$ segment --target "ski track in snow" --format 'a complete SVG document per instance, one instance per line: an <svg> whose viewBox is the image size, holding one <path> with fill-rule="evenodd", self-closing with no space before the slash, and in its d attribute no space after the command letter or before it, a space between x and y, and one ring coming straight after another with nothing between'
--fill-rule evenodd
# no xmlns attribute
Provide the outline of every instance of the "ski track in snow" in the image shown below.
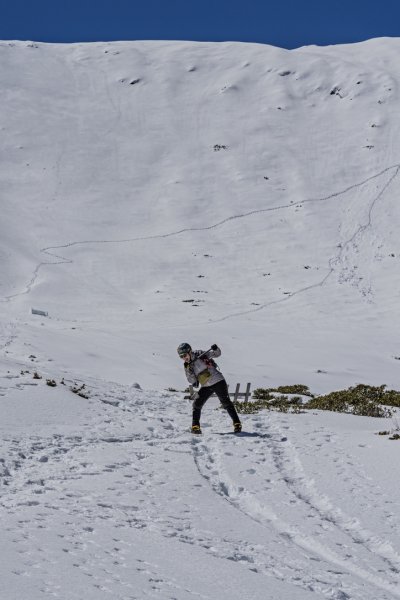
<svg viewBox="0 0 400 600"><path fill-rule="evenodd" d="M249 456L249 472L259 482L266 481L262 474L265 460L262 442L266 440L280 483L287 486L286 494L290 497L291 509L294 513L296 524L283 520L275 509L267 503L273 486L267 478L265 488L250 491L242 486L238 486L224 467L224 456L234 456L242 441L237 442L232 452L222 452L219 446L207 442L194 445L194 460L199 471L215 492L250 518L269 530L273 529L281 540L287 541L288 547L284 553L286 566L289 570L285 577L298 584L298 572L307 573L307 564L300 568L291 564L293 545L307 552L307 560L313 560L321 566L313 571L313 588L332 598L365 598L365 584L376 587L381 598L400 597L400 556L391 545L364 529L357 520L347 516L338 508L334 506L328 497L317 490L314 483L307 478L303 470L299 456L278 427L271 427L271 434L261 435L255 442L260 445L256 451L260 456L260 460L254 460L254 453ZM365 482L359 497L365 495L371 497L370 482ZM299 510L304 513L305 531L299 530ZM327 583L327 572L338 576L337 584ZM346 582L346 573L351 573L360 583ZM308 534L312 518L313 530L318 527L322 530L313 535ZM302 580L303 587L307 587L311 582ZM263 428L265 421L260 420L259 426ZM371 507L378 503L375 497ZM284 567L279 564L278 572ZM300 555L296 552L297 562ZM353 487L360 484L360 479ZM255 461L257 468L252 467ZM333 532L335 537L330 541ZM388 596L381 594L387 592Z"/></svg>
<svg viewBox="0 0 400 600"><path fill-rule="evenodd" d="M266 413L245 417L246 429L254 432L237 436L217 434L228 426L224 411L215 412L210 428L204 415L204 436L195 439L185 430L190 418L190 406L173 394L134 392L119 384L101 384L94 380L89 382L90 396L89 400L90 416L80 429L72 434L18 435L14 432L4 439L0 464L0 479L3 483L0 501L3 528L20 558L14 574L40 578L44 596L60 594L54 574L62 556L71 569L87 581L89 600L112 592L115 599L148 597L132 584L131 570L157 594L169 598L210 598L196 590L182 587L178 580L162 572L162 568L143 559L135 548L131 530L161 538L173 544L188 545L207 555L212 560L229 561L258 575L286 582L334 600L392 600L400 597L400 557L391 544L370 531L357 519L344 513L305 471L293 437L296 433L285 416ZM392 539L400 532L399 524L379 489L368 480L326 429L315 427L309 447L311 453L327 444L341 480L350 479L354 496L363 500L375 517L372 522L383 522L391 517ZM231 523L240 522L239 527L222 528L210 517L202 518L202 512L208 505L212 516L214 502L223 502ZM27 377L9 375L1 380L0 391L15 389L24 393L32 383ZM204 502L196 503L198 493L207 494ZM178 467L181 477L173 477ZM71 592L70 598L80 597Z"/></svg>
<svg viewBox="0 0 400 600"><path fill-rule="evenodd" d="M352 237L339 245L339 253L328 261L328 272L320 281L300 289L294 292L288 293L285 297L262 304L256 308L245 311L237 312L212 321L214 323L221 322L231 318L258 312L270 306L288 301L294 297L316 288L322 287L337 270L339 267L343 271L347 265L342 265L345 261L345 252L353 243L355 246L355 241L361 238L363 234L372 225L372 212L378 201L393 182L399 173L400 165L394 165L369 178L362 182L349 187L341 192L339 192L325 198L313 200L312 199L301 202L298 204L304 204L308 202L320 202L337 197L363 185L393 169L395 169L394 173L372 201L369 208L367 223L363 225L360 224Z"/></svg>
<svg viewBox="0 0 400 600"><path fill-rule="evenodd" d="M15 324L11 323L0 323L0 339L4 341L0 345L0 350L6 350L15 340L17 336Z"/></svg>
<svg viewBox="0 0 400 600"><path fill-rule="evenodd" d="M211 225L197 228L186 228L164 234L145 236L116 240L89 240L75 241L56 246L43 247L39 252L60 260L40 262L34 270L33 274L24 291L0 298L0 302L8 302L22 295L29 294L38 277L42 267L52 265L73 264L74 261L54 252L54 251L82 245L109 244L121 244L173 237L192 232L199 232L212 230L222 226L234 220L245 218L260 214L295 208L299 205L310 203L322 203L340 197L373 181L394 170L394 172L371 202L368 212L368 218L366 224L360 224L351 238L338 245L340 251L329 260L327 273L320 281L288 294L283 298L267 302L249 310L232 313L217 319L209 319L210 324L220 322L233 318L254 313L273 305L288 301L296 296L324 285L337 269L345 270L345 252L351 245L355 245L372 223L372 213L376 205L399 174L400 168L400 163L388 167L358 183L353 184L342 190L320 198L312 198L299 201L295 203L254 210L241 214L233 215Z"/></svg>

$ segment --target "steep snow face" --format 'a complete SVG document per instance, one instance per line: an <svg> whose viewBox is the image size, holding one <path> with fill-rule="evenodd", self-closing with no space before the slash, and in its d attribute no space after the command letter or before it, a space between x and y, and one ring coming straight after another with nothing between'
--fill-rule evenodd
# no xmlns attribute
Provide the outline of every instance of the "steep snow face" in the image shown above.
<svg viewBox="0 0 400 600"><path fill-rule="evenodd" d="M184 339L201 348L217 341L222 346L224 371L229 379L267 385L302 382L319 392L359 382L398 385L398 315L400 250L398 238L400 165L398 39L381 39L355 45L287 51L267 46L246 44L134 42L58 45L17 42L0 44L0 86L3 94L0 110L0 179L1 183L0 258L1 344L10 359L24 361L32 352L42 361L55 360L60 368L153 387L181 384L182 376L174 349ZM30 315L32 307L48 311L48 319Z"/></svg>

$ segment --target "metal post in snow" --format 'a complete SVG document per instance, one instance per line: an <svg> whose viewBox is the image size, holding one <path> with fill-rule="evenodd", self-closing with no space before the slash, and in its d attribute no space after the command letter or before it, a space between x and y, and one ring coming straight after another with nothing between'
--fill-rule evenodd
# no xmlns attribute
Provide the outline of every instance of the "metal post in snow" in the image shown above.
<svg viewBox="0 0 400 600"><path fill-rule="evenodd" d="M240 384L241 383L237 383L236 386L236 388L234 396L234 401L237 401L239 396Z"/></svg>
<svg viewBox="0 0 400 600"><path fill-rule="evenodd" d="M245 395L245 402L247 403L250 396L251 395L250 390L251 384L249 383L247 383Z"/></svg>

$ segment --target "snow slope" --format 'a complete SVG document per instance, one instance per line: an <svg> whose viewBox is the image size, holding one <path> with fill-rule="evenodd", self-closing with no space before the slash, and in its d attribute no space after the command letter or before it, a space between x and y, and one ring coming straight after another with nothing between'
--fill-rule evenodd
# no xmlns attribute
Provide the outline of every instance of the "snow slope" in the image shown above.
<svg viewBox="0 0 400 600"><path fill-rule="evenodd" d="M398 39L382 39L354 45L323 48L309 47L288 51L262 45L141 42L133 43L51 45L20 42L1 44L1 148L2 216L0 228L2 325L6 342L21 329L23 341L47 359L52 355L67 369L83 364L92 373L127 382L138 380L146 387L180 385L182 375L176 365L175 347L183 339L203 348L218 340L226 355L227 376L258 385L303 382L322 392L358 382L397 384L397 354L399 277L398 205L399 139ZM48 311L51 318L43 323L30 315L31 307ZM15 343L8 349L14 358L25 359ZM318 370L329 371L325 377L315 376Z"/></svg>
<svg viewBox="0 0 400 600"><path fill-rule="evenodd" d="M27 374L1 379L1 420L2 532L1 597L14 599L51 597L72 599L129 598L198 598L300 600L326 598L391 600L399 597L400 549L399 499L398 495L399 461L392 463L397 443L373 435L382 420L323 413L254 415L245 417L246 431L241 437L224 434L231 429L227 418L211 399L204 413L202 438L193 439L187 431L190 404L174 393L137 391L122 385L87 381L88 400L70 392L71 381L53 388ZM29 425L22 415L30 415Z"/></svg>
<svg viewBox="0 0 400 600"><path fill-rule="evenodd" d="M223 352L219 363L230 384L252 382L252 387L302 383L321 393L362 382L398 388L399 354L399 174L400 168L398 39L377 39L360 44L288 51L266 46L234 43L130 42L63 45L0 42L0 203L0 423L1 539L0 597L10 599L191 598L391 600L399 597L400 558L397 443L373 434L396 426L396 422L316 412L302 415L261 414L245 417L245 436L224 435L231 427L212 399L204 410L202 439L189 438L190 404L166 388L186 385L175 347L184 340L202 349L217 341ZM85 383L89 398L76 397L69 388ZM48 312L48 318L30 314L33 308ZM57 387L46 386L46 378L57 380Z"/></svg>

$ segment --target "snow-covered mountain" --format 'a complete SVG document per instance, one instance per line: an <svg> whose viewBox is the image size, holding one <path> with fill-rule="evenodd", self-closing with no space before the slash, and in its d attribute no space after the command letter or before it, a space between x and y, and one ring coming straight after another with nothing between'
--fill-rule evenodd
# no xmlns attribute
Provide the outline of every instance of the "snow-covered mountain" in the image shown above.
<svg viewBox="0 0 400 600"><path fill-rule="evenodd" d="M381 39L353 45L288 51L262 45L140 42L59 45L3 42L0 47L1 212L0 233L3 346L15 334L28 346L10 345L9 355L22 360L29 351L54 360L64 369L83 367L94 374L153 387L181 384L175 349L180 340L202 348L216 340L223 347L228 377L261 385L302 382L321 392L360 382L396 384L398 380L398 314L400 249L397 228L400 218L398 173L400 165L398 39ZM44 321L30 315L31 307L48 311L50 317Z"/></svg>
<svg viewBox="0 0 400 600"><path fill-rule="evenodd" d="M204 349L217 342L223 350L219 363L230 384L251 382L253 388L302 383L318 394L362 382L399 388L400 146L400 39L378 39L355 45L301 48L289 51L263 45L232 43L132 42L59 45L16 41L0 43L0 432L1 517L3 530L0 596L11 600L132 598L319 600L392 600L399 597L400 569L398 481L400 461L392 461L398 445L372 435L389 424L374 419L316 413L304 415L259 414L247 417L245 437L211 435L201 440L189 440L190 406L166 387L184 388L185 380L175 349L182 340ZM211 400L205 411L205 430L223 434L228 424ZM90 388L89 398L77 397L68 389L76 384ZM46 377L57 381L55 389L45 385ZM35 369L44 379L32 380Z"/></svg>

